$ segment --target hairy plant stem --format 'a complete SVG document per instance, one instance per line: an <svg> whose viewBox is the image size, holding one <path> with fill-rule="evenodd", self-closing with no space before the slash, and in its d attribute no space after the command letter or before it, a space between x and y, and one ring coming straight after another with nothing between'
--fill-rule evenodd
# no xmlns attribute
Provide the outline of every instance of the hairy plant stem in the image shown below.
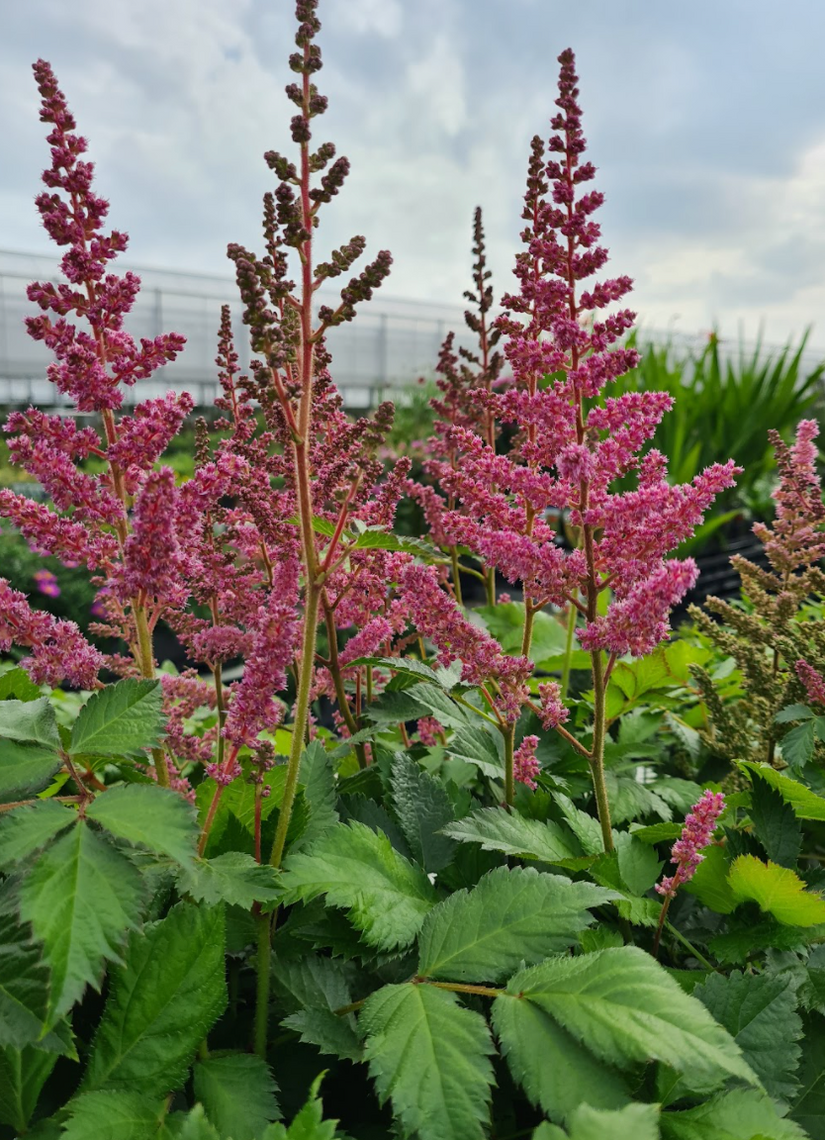
<svg viewBox="0 0 825 1140"><path fill-rule="evenodd" d="M565 700L568 696L573 648L575 639L575 632L578 614L577 608L571 603L568 608L566 627L566 637L561 679L561 699Z"/></svg>
<svg viewBox="0 0 825 1140"><path fill-rule="evenodd" d="M502 730L505 752L505 802L508 808L511 808L514 802L514 748L515 724L509 724Z"/></svg>
<svg viewBox="0 0 825 1140"><path fill-rule="evenodd" d="M334 613L327 598L326 591L322 591L322 603L329 647L329 658L327 666L333 681L339 710L351 735L355 735L359 727L351 711L347 698L338 654L337 641L337 632L334 619ZM360 768L364 769L367 765L366 751L363 744L355 744L354 748Z"/></svg>

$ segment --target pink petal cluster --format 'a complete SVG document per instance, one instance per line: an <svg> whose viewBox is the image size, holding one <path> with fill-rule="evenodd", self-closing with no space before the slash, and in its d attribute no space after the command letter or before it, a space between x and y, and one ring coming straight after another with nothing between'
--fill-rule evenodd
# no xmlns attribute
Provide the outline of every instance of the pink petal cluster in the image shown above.
<svg viewBox="0 0 825 1140"><path fill-rule="evenodd" d="M718 819L725 807L725 796L721 793L716 793L706 790L687 816L679 839L674 843L671 853L671 862L677 866L674 875L662 879L656 886L656 891L667 899L673 898L679 886L691 879L704 856L700 853L712 842L713 833Z"/></svg>
<svg viewBox="0 0 825 1140"><path fill-rule="evenodd" d="M799 679L805 687L810 703L825 706L825 679L820 672L803 659L799 659L795 663L794 667Z"/></svg>
<svg viewBox="0 0 825 1140"><path fill-rule="evenodd" d="M435 717L425 717L418 719L416 729L421 743L428 747L434 747L439 743L438 736L444 733L444 727Z"/></svg>
<svg viewBox="0 0 825 1140"><path fill-rule="evenodd" d="M825 510L819 476L816 471L817 447L815 441L819 433L819 424L813 420L803 420L798 424L795 443L789 448L775 430L768 433L775 451L780 479L773 496L776 504L776 518L771 526L760 523L754 524L753 531L764 544L766 553L774 569L781 573L797 573L825 558Z"/></svg>
<svg viewBox="0 0 825 1140"><path fill-rule="evenodd" d="M48 597L56 598L60 596L61 591L56 577L53 572L45 569L40 569L33 574L33 578L38 591Z"/></svg>
<svg viewBox="0 0 825 1140"><path fill-rule="evenodd" d="M31 608L24 594L11 588L7 580L0 578L0 652L6 652L13 644L28 647L32 654L21 662L36 683L57 686L65 679L77 687L91 689L97 687L97 674L104 663L104 657L85 639L75 622L56 618L49 613Z"/></svg>
<svg viewBox="0 0 825 1140"><path fill-rule="evenodd" d="M536 755L536 750L540 739L534 735L529 735L524 737L520 745L515 751L513 759L513 774L516 781L522 783L532 790L538 787L536 779L541 767Z"/></svg>

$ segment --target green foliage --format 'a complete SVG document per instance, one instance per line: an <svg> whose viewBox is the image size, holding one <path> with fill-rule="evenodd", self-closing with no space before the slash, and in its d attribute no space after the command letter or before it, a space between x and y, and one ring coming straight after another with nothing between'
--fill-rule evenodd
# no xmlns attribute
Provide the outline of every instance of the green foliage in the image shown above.
<svg viewBox="0 0 825 1140"><path fill-rule="evenodd" d="M663 1114L661 1120L663 1140L708 1140L712 1137L721 1140L805 1140L805 1134L793 1121L780 1118L767 1094L756 1090L737 1089L721 1094L698 1106L684 1111Z"/></svg>
<svg viewBox="0 0 825 1140"><path fill-rule="evenodd" d="M156 786L133 784L111 787L105 795L97 797L87 810L87 818L92 819L118 838L167 857L187 869L193 868L196 853L197 829L194 810L178 794Z"/></svg>
<svg viewBox="0 0 825 1140"><path fill-rule="evenodd" d="M276 1097L277 1087L265 1061L254 1055L234 1053L211 1056L196 1063L193 1070L194 1094L205 1110L209 1120L221 1135L231 1136L235 1140L256 1140L267 1124L278 1119L280 1114Z"/></svg>
<svg viewBox="0 0 825 1140"><path fill-rule="evenodd" d="M734 861L729 874L729 881L734 898L738 901L751 900L757 903L761 910L774 916L780 923L798 926L812 926L819 923L825 923L825 900L819 895L806 890L804 882L791 870L769 862L765 864L754 856L742 855Z"/></svg>
<svg viewBox="0 0 825 1140"><path fill-rule="evenodd" d="M439 872L451 862L455 847L455 842L442 833L443 828L453 821L454 816L452 804L443 786L414 763L406 754L398 753L393 762L391 781L394 808L414 858L428 872Z"/></svg>
<svg viewBox="0 0 825 1140"><path fill-rule="evenodd" d="M499 808L492 807L482 809L445 828L446 833L454 839L467 843L479 843L483 849L552 864L566 865L580 857L582 852L574 836L559 824L528 819Z"/></svg>
<svg viewBox="0 0 825 1140"><path fill-rule="evenodd" d="M162 709L162 692L159 682L127 678L94 693L83 707L72 728L70 750L72 754L119 756L129 755L158 744L164 721Z"/></svg>
<svg viewBox="0 0 825 1140"><path fill-rule="evenodd" d="M0 743L0 803L14 802L23 797L41 791L62 766L62 760L53 747L36 743L5 740Z"/></svg>
<svg viewBox="0 0 825 1140"><path fill-rule="evenodd" d="M457 1140L483 1140L494 1073L488 1057L494 1050L484 1019L477 1013L459 1006L456 994L410 983L386 986L369 997L361 1017L361 1027L366 1036L365 1055L381 1101L392 1098L393 1110L408 1131L414 1131L424 1140L441 1140L448 1136Z"/></svg>

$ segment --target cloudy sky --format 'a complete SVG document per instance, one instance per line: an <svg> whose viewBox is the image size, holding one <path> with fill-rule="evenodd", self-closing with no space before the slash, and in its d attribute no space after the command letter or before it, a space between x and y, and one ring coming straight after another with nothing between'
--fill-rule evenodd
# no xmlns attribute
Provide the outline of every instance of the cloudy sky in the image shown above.
<svg viewBox="0 0 825 1140"><path fill-rule="evenodd" d="M613 270L636 279L635 306L646 325L695 333L717 323L727 336L754 336L763 321L768 341L778 341L814 325L813 343L825 350L825 90L821 60L825 6L815 0L694 0L690 4L643 0L321 0L322 91L330 96L330 110L318 123L316 139L329 138L354 164L348 185L322 218L321 236L332 246L363 232L372 251L389 247L396 261L386 294L456 304L469 283L471 217L477 203L483 207L497 295L510 285L529 142L534 132L548 136L557 76L556 56L569 45L577 52L586 136L607 201L599 215ZM131 234L130 263L225 274L227 241L258 242L260 197L273 181L260 156L266 148L287 149L290 107L283 93L294 30L289 0L27 0L0 5L0 241L2 249L50 252L31 203L47 154L30 65L39 55L51 61L97 164L97 188L112 204L111 221Z"/></svg>

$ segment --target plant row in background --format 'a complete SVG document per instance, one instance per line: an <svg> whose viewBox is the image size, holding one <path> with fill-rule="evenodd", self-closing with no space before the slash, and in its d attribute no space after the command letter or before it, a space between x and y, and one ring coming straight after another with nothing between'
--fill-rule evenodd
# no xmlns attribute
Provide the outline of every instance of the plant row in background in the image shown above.
<svg viewBox="0 0 825 1140"><path fill-rule="evenodd" d="M140 281L109 271L127 238L103 229L108 204L92 191L93 167L48 63L34 65L53 159L36 205L62 256L63 284L32 284L29 332L55 353L49 377L100 429L31 408L8 417L9 456L45 488L44 502L0 490L0 509L36 553L89 573L96 609L87 631L0 580L0 648L19 654L0 675L0 1116L9 1136L106 1140L321 1140L405 1136L439 1140L487 1137L784 1140L824 1136L825 901L819 892L825 800L819 759L825 732L824 520L812 420L802 421L793 445L773 436L780 478L775 521L759 530L769 565L739 564L747 594L669 642L669 611L696 581L697 563L682 554L717 496L728 495L742 469L660 435L682 383L664 391L637 384L627 277L593 281L607 260L594 216L602 202L585 149L572 51L563 52L551 139L532 141L516 284L496 320L479 213L469 322L478 350L441 353L433 429L414 480L408 455L384 462L393 408L353 422L343 413L324 339L382 284L392 261L385 251L345 283L338 304L314 309L315 290L350 271L366 247L361 236L319 259L315 228L350 169L330 143L313 143L314 120L325 111L315 0L300 0L290 97L295 158L267 153L277 188L264 198L263 255L230 245L255 363L241 376L227 309L219 331L220 418L196 424L192 474L182 482L162 459L192 410L186 395L145 400L125 414L121 395L184 349L175 333L136 343L123 328ZM788 417L805 387L797 360L747 374L737 396L754 408L768 389ZM158 671L160 624L172 629L197 669ZM708 401L729 398L714 344L696 368ZM399 503L413 500L428 524L423 537L392 530ZM743 436L741 446L764 477L763 443ZM43 597L61 587L45 565L38 583ZM465 608L466 583L476 583L484 605ZM680 467L669 476L664 440Z"/></svg>

